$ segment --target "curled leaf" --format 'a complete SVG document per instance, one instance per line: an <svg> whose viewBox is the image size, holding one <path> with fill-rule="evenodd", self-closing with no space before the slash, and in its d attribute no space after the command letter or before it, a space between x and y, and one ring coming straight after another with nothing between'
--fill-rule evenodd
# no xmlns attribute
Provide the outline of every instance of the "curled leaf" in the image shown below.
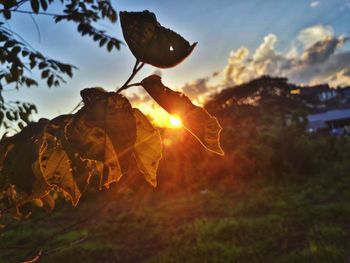
<svg viewBox="0 0 350 263"><path fill-rule="evenodd" d="M69 148L65 140L64 133L65 127L72 117L71 115L64 115L51 120L46 129L44 142L39 153L39 162L40 168L45 178L50 185L54 185L58 187L66 193L67 193L72 202L75 207L81 197L81 193L74 178L81 174L77 173L78 168L77 163L73 157L74 153ZM78 170L83 171L83 168Z"/></svg>
<svg viewBox="0 0 350 263"><path fill-rule="evenodd" d="M83 112L84 110L85 118L84 122L91 127L97 127L103 130L108 136L118 157L120 167L123 174L128 171L130 159L133 152L133 148L136 138L136 126L132 108L128 100L121 95L114 92L107 92L100 88L91 88L89 89L84 89L81 93L85 105L82 109Z"/></svg>
<svg viewBox="0 0 350 263"><path fill-rule="evenodd" d="M103 129L95 126L87 120L89 118L88 114L89 112L85 109L81 109L74 117L70 123L66 126L66 137L75 152L79 153L81 157L97 163L90 163L92 170L96 171L99 176L100 174L100 189L103 186L108 187L111 183L119 181L122 175L121 169L119 164L118 157L115 151L112 143L109 137Z"/></svg>
<svg viewBox="0 0 350 263"><path fill-rule="evenodd" d="M157 75L152 75L142 80L141 84L144 88L158 104L168 112L173 115L179 116L181 119L184 127L191 132L206 149L220 155L225 155L220 145L220 133L222 128L216 118L211 116L206 110L193 104L185 95L179 92L176 92L165 86L161 81L161 77Z"/></svg>
<svg viewBox="0 0 350 263"><path fill-rule="evenodd" d="M1 189L12 189L11 192L13 193L11 198L18 210L19 207L37 198L40 198L46 194L50 188L37 165L38 154L43 138L44 130L48 122L45 118L36 123L30 123L19 133L2 141L0 145L1 153L4 154L1 158L0 173L1 178L0 183Z"/></svg>
<svg viewBox="0 0 350 263"><path fill-rule="evenodd" d="M136 121L136 140L134 148L134 155L138 166L141 171L144 175L146 180L153 186L156 187L157 184L156 179L156 174L160 159L162 158L162 142L161 137L159 132L151 123L143 113L139 109L134 108L133 110Z"/></svg>
<svg viewBox="0 0 350 263"><path fill-rule="evenodd" d="M33 169L34 165L37 160L39 149L42 141L44 130L48 122L46 119L42 119L37 123L31 123L20 132L12 137L6 139L5 144L8 144L6 153L5 154L1 171L5 179L5 181L16 186L17 190L23 191L29 195L33 194L33 185L37 179L38 176Z"/></svg>
<svg viewBox="0 0 350 263"><path fill-rule="evenodd" d="M191 44L180 35L175 32L160 25L154 13L153 13L146 10L142 12L120 12L120 17L123 34L126 41L133 55L140 61L161 68L167 68L175 66L184 60L188 56L190 55L197 43Z"/></svg>

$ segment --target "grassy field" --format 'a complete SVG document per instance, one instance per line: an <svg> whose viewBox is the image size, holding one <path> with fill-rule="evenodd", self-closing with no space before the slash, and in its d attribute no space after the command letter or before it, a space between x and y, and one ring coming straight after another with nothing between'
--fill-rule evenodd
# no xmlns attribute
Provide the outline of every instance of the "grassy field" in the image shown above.
<svg viewBox="0 0 350 263"><path fill-rule="evenodd" d="M238 184L224 191L212 191L206 190L166 195L148 187L135 191L125 188L116 187L98 195L85 197L77 207L73 208L66 204L58 205L52 214L36 211L35 216L28 220L13 223L3 230L0 237L0 262L20 262L21 260L33 258L41 251L39 262L269 262L350 262L350 176L334 176L312 177L301 183L275 183L258 181Z"/></svg>

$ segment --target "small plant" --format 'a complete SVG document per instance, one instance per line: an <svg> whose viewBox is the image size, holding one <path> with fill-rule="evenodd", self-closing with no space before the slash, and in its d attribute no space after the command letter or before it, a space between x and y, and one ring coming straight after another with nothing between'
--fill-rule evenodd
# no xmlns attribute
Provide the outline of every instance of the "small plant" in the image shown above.
<svg viewBox="0 0 350 263"><path fill-rule="evenodd" d="M89 183L91 176L100 177L100 188L104 187L108 188L111 183L116 182L128 171L130 159L135 158L138 167L150 184L155 187L157 167L162 156L162 143L160 133L140 110L133 108L128 100L121 92L132 86L142 86L157 103L171 114L179 116L184 126L206 149L220 155L224 154L220 146L219 137L222 129L216 118L212 117L205 109L192 104L188 97L163 85L159 76L153 75L145 78L139 83L129 83L145 63L161 68L174 67L190 55L197 43L190 45L188 41L175 32L160 25L154 14L148 11L141 12L121 12L120 16L123 33L125 40L136 59L132 74L122 87L115 92L108 92L101 88L90 88L80 91L84 106L75 114L61 115L51 120L45 119L29 123L22 131L11 137L5 138L0 142L0 197L5 205L4 212L15 208L17 215L21 216L20 207L31 201L51 211L54 207L54 197L57 191L63 193L76 206L81 196L82 191Z"/></svg>

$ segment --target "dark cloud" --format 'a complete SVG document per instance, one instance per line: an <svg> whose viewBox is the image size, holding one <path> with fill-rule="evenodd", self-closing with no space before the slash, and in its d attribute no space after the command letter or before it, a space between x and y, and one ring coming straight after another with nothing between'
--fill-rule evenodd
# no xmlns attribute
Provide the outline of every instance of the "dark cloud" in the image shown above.
<svg viewBox="0 0 350 263"><path fill-rule="evenodd" d="M208 82L209 78L201 78L187 83L181 88L182 92L184 92L186 96L193 100L200 98L198 97L208 92L209 90Z"/></svg>
<svg viewBox="0 0 350 263"><path fill-rule="evenodd" d="M335 52L337 48L343 44L345 40L345 38L341 37L335 38L337 37L326 37L325 39L317 42L310 47L305 50L304 51L302 55L302 63L304 63L310 65L323 62L330 58Z"/></svg>

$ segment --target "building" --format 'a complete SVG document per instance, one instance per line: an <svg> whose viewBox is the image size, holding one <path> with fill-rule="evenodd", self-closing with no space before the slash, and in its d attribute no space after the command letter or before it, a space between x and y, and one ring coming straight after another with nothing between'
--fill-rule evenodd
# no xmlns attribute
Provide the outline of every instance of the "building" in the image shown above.
<svg viewBox="0 0 350 263"><path fill-rule="evenodd" d="M313 132L323 130L328 130L332 133L336 135L340 135L344 132L344 128L350 125L350 108L340 108L336 109L328 110L322 112L309 114L307 116L308 123L307 128L309 132Z"/></svg>

